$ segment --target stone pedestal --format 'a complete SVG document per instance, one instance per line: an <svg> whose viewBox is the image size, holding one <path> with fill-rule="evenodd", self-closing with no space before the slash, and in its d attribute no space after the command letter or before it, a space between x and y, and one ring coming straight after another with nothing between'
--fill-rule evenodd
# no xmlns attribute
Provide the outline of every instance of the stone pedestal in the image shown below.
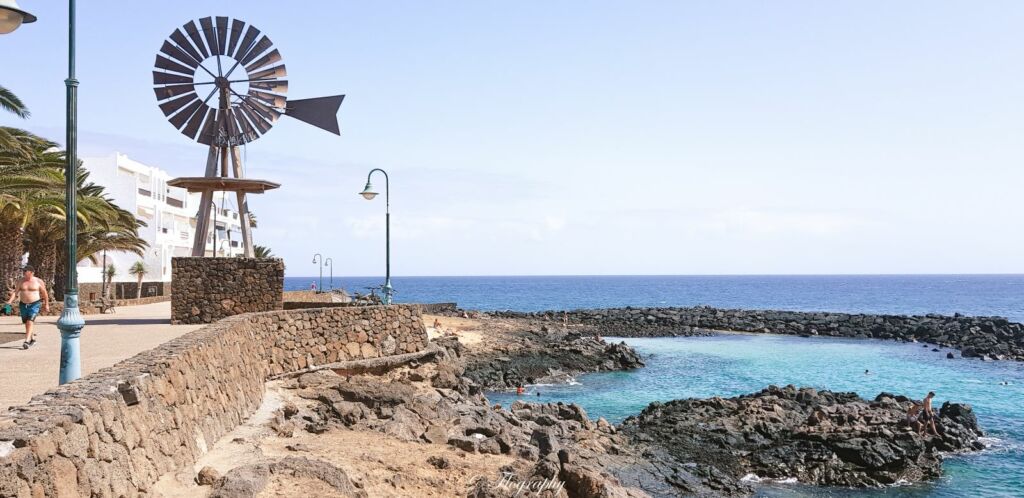
<svg viewBox="0 0 1024 498"><path fill-rule="evenodd" d="M225 257L219 258L177 257L172 259L172 324L211 323L226 317L243 313L279 310L283 309L284 263L282 259Z"/></svg>

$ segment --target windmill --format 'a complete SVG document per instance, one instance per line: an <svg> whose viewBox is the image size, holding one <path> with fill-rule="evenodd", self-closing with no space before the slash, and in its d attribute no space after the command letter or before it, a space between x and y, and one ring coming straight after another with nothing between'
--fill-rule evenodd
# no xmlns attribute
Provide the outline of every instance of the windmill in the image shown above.
<svg viewBox="0 0 1024 498"><path fill-rule="evenodd" d="M245 257L255 256L245 194L264 192L281 186L271 181L245 178L239 146L252 142L268 132L282 115L297 119L340 136L336 115L345 95L296 100L287 100L286 68L281 55L267 36L241 20L217 16L191 21L173 32L160 48L153 73L154 89L160 108L171 124L185 136L210 147L204 176L175 178L166 184L202 193L192 253L194 258L203 256L210 227L210 214L214 191L236 192Z"/></svg>

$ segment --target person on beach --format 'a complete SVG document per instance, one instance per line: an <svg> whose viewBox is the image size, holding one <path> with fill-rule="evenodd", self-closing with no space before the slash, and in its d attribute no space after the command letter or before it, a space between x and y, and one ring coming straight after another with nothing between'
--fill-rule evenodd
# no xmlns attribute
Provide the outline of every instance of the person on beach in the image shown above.
<svg viewBox="0 0 1024 498"><path fill-rule="evenodd" d="M22 347L26 350L35 345L36 341L33 335L34 322L40 311L49 312L49 298L44 281L34 276L34 268L26 265L23 269L23 279L19 281L7 300L8 305L12 303L15 297L19 297L19 309L22 322L25 327L25 340Z"/></svg>
<svg viewBox="0 0 1024 498"><path fill-rule="evenodd" d="M935 396L934 392L930 391L923 400L922 405L922 413L920 417L921 424L934 435L939 435L935 421L936 417L932 405L932 401Z"/></svg>
<svg viewBox="0 0 1024 498"><path fill-rule="evenodd" d="M316 284L315 282L311 282L310 290L312 291L316 291L317 289Z"/></svg>

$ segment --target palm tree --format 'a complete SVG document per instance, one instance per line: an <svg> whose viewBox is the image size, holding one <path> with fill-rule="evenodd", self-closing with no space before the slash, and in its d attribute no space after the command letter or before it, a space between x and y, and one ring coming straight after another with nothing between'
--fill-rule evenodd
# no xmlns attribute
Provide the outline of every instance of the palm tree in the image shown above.
<svg viewBox="0 0 1024 498"><path fill-rule="evenodd" d="M54 291L53 295L58 298L63 294L65 266L56 263L67 259L63 242L65 234L65 219L64 152L55 149L55 144L22 130L7 128L8 134L17 138L19 150L5 149L0 142L0 283L16 277L24 252L28 250L30 263L37 267L37 272ZM130 213L116 206L105 194L104 188L88 181L88 172L78 164L78 194L76 218L78 237L77 262L87 258L95 262L95 255L104 249L133 252L141 256L147 244L138 237L138 229L145 225ZM27 157L20 149L31 151Z"/></svg>
<svg viewBox="0 0 1024 498"><path fill-rule="evenodd" d="M107 289L107 294L106 298L110 298L112 278L117 275L117 271L115 266L111 262L103 271L103 278L105 278L107 283L106 287Z"/></svg>
<svg viewBox="0 0 1024 498"><path fill-rule="evenodd" d="M147 267L145 265L142 261L137 261L129 268L129 274L136 276L137 280L137 292L136 299L140 299L142 290L142 282L145 275L148 271Z"/></svg>
<svg viewBox="0 0 1024 498"><path fill-rule="evenodd" d="M0 108L16 115L24 119L29 117L30 113L24 104L13 92L0 85ZM0 150L21 150L18 144L17 136L11 134L10 128L0 127Z"/></svg>
<svg viewBox="0 0 1024 498"><path fill-rule="evenodd" d="M59 172L64 162L63 152L52 150L55 144L25 131L12 128L0 128L16 139L17 144L14 149L6 148L0 139L0 283L16 277L24 254L24 233L30 221L52 204L45 194L59 192L63 189L63 175Z"/></svg>
<svg viewBox="0 0 1024 498"><path fill-rule="evenodd" d="M270 248L264 246L258 245L254 245L254 256L257 258L263 258L265 259L272 258L275 256L271 252Z"/></svg>
<svg viewBox="0 0 1024 498"><path fill-rule="evenodd" d="M23 118L27 118L30 116L30 112L24 104L13 92L2 86L0 86L0 109L13 113L19 117Z"/></svg>

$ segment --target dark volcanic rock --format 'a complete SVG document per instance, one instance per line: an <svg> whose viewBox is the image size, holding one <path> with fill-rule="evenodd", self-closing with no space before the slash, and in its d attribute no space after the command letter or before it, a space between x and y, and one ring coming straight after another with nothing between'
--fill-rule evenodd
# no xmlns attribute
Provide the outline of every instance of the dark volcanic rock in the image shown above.
<svg viewBox="0 0 1024 498"><path fill-rule="evenodd" d="M568 324L608 336L639 337L706 335L717 330L809 336L823 336L884 339L921 342L960 349L964 358L1024 360L1024 324L1013 322L1001 317L946 316L934 314L910 316L785 311L724 309L699 306L682 308L621 308L524 313L520 312L489 312L492 317L525 319Z"/></svg>
<svg viewBox="0 0 1024 498"><path fill-rule="evenodd" d="M472 354L468 358L465 375L485 389L507 389L522 385L538 383L567 383L576 374L589 372L627 370L645 366L639 354L632 348L624 343L610 344L594 335L582 335L577 332L554 331L544 327L539 330L525 331L509 336L509 343L494 351Z"/></svg>
<svg viewBox="0 0 1024 498"><path fill-rule="evenodd" d="M649 405L642 413L623 421L619 429L635 442L661 448L678 461L705 464L735 479L751 473L763 478L777 479L795 477L802 483L839 486L872 487L892 484L900 480L917 481L937 478L941 473L941 451L974 451L982 447L978 440L982 433L969 405L945 403L939 411L939 436L923 436L904 424L906 411L914 402L904 397L882 393L873 401L864 400L854 393L836 393L805 388L772 386L758 393L732 398L689 399Z"/></svg>

